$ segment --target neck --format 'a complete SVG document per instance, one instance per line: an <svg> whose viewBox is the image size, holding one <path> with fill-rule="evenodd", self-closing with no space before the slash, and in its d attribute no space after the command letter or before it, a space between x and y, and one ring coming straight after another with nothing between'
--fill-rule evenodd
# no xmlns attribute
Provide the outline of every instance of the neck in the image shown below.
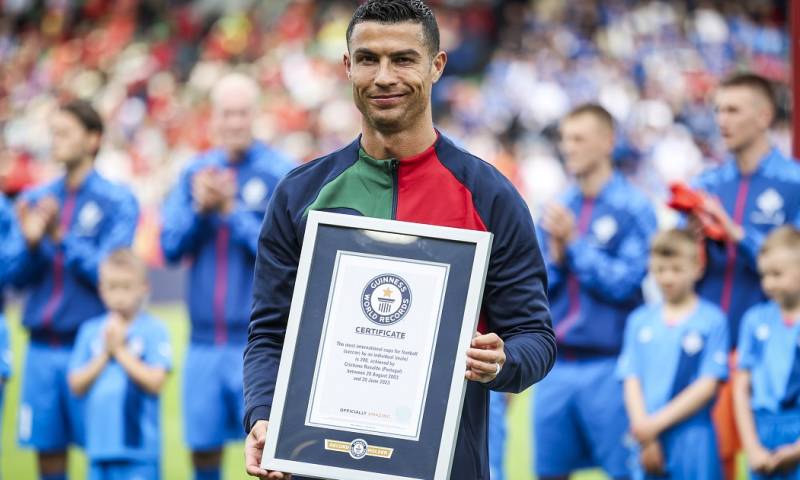
<svg viewBox="0 0 800 480"><path fill-rule="evenodd" d="M784 302L780 304L780 309L783 316L787 318L791 319L796 322L800 319L800 299L794 299L794 301L788 302Z"/></svg>
<svg viewBox="0 0 800 480"><path fill-rule="evenodd" d="M740 172L745 175L750 174L757 169L762 159L767 155L771 148L768 136L765 134L760 136L753 142L734 154L737 166Z"/></svg>
<svg viewBox="0 0 800 480"><path fill-rule="evenodd" d="M437 135L429 114L425 121L421 122L411 128L395 132L382 132L369 125L366 119L362 119L362 133L361 144L368 155L377 159L386 159L390 158L403 159L419 154L431 146L436 141Z"/></svg>
<svg viewBox="0 0 800 480"><path fill-rule="evenodd" d="M584 174L577 177L578 184L581 191L584 196L593 198L597 196L605 185L611 178L613 172L610 159L599 163L592 169Z"/></svg>
<svg viewBox="0 0 800 480"><path fill-rule="evenodd" d="M87 157L72 165L67 167L66 176L66 184L69 190L77 190L82 184L93 168L93 163L92 159Z"/></svg>
<svg viewBox="0 0 800 480"><path fill-rule="evenodd" d="M249 147L242 149L226 149L227 157L227 162L231 164L236 164L240 162L244 159L246 153Z"/></svg>
<svg viewBox="0 0 800 480"><path fill-rule="evenodd" d="M681 319L694 308L697 302L698 298L695 292L690 290L687 294L675 299L665 299L664 304L664 309L665 317L670 321L676 321Z"/></svg>

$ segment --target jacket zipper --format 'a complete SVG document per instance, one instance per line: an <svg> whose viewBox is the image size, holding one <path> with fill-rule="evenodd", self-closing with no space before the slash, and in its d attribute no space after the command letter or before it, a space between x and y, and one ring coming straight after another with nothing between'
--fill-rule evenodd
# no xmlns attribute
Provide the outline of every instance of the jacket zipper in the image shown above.
<svg viewBox="0 0 800 480"><path fill-rule="evenodd" d="M393 193L392 198L392 214L391 219L396 219L397 215L398 191L398 186L399 182L398 177L399 161L394 159L390 160L390 167L392 178Z"/></svg>

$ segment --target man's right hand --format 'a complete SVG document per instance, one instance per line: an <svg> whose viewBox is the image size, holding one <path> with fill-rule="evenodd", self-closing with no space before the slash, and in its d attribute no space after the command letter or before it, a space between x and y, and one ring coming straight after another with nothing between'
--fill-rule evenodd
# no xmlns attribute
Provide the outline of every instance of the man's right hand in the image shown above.
<svg viewBox="0 0 800 480"><path fill-rule="evenodd" d="M25 201L20 201L16 208L21 230L24 237L29 248L36 248L47 231L55 217L56 211L50 208L42 208L48 204L44 203L42 207L38 205L33 205Z"/></svg>
<svg viewBox="0 0 800 480"><path fill-rule="evenodd" d="M249 475L257 477L261 479L278 480L290 480L292 475L275 471L269 471L261 468L261 463L267 432L268 422L265 420L258 420L252 427L250 432L246 438L245 445L245 456L246 470Z"/></svg>
<svg viewBox="0 0 800 480"><path fill-rule="evenodd" d="M640 461L644 470L651 475L663 475L665 471L665 462L662 448L658 440L655 440L648 443L643 446L640 455Z"/></svg>

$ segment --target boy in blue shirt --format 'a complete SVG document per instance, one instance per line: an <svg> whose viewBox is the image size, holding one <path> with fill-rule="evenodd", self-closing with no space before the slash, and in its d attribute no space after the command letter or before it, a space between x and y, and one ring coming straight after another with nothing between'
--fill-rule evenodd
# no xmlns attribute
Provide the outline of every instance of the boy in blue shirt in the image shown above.
<svg viewBox="0 0 800 480"><path fill-rule="evenodd" d="M734 379L734 403L737 425L747 457L752 479L770 478L781 479L800 479L800 406L798 402L800 395L800 275L800 230L787 225L774 230L762 245L758 259L762 288L770 300L750 308L744 315L740 332L739 344L738 370Z"/></svg>
<svg viewBox="0 0 800 480"><path fill-rule="evenodd" d="M618 363L617 374L624 382L624 396L632 434L638 443L639 459L633 472L634 478L654 478L666 475L673 479L719 479L722 475L715 433L711 417L711 408L719 383L727 377L727 323L725 315L718 307L698 297L693 288L703 271L698 245L692 234L684 230L674 229L658 233L653 239L650 258L650 270L663 296L662 302L642 306L633 312L627 321L623 350Z"/></svg>
<svg viewBox="0 0 800 480"><path fill-rule="evenodd" d="M160 427L159 394L171 367L171 350L166 330L160 322L140 309L149 291L145 264L129 250L119 250L112 253L101 266L99 289L108 313L87 321L81 326L71 358L68 379L70 388L76 395L84 398L86 442L86 452L90 465L88 478L92 480L159 479Z"/></svg>

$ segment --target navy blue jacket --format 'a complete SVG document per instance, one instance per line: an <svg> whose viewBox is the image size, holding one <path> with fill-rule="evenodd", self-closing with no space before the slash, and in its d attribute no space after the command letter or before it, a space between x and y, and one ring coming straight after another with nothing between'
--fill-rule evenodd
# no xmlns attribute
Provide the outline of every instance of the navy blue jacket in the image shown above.
<svg viewBox="0 0 800 480"><path fill-rule="evenodd" d="M360 138L341 150L295 169L279 185L270 203L260 234L254 284L254 301L244 364L246 415L244 421L247 431L258 420L269 418L308 209L345 211L369 216L490 231L494 236L483 301L484 320L478 330L495 332L504 340L507 362L497 377L487 385L469 381L464 401L451 477L455 479L488 479L487 415L489 391L521 392L545 376L554 363L555 347L546 294L546 272L530 213L513 186L493 167L457 147L447 138L440 136L434 145L419 155L397 161L375 161L359 151Z"/></svg>

